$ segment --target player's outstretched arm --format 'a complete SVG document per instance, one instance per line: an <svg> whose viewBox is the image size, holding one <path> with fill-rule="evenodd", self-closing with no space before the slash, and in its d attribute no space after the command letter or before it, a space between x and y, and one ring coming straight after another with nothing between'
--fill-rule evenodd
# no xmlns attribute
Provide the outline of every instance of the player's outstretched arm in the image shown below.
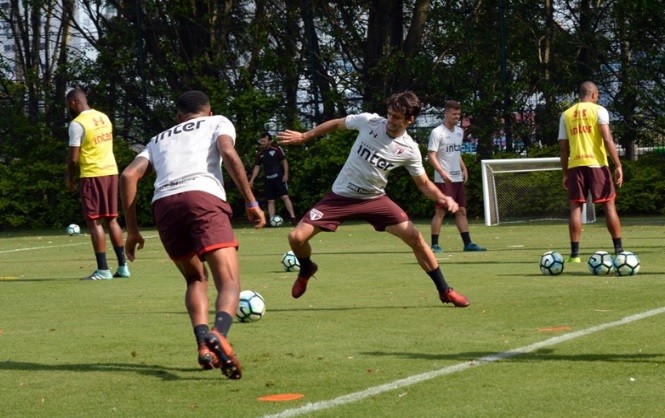
<svg viewBox="0 0 665 418"><path fill-rule="evenodd" d="M144 239L140 233L138 226L136 205L138 184L139 180L147 173L150 168L149 161L145 158L141 157L137 157L122 173L119 180L120 186L120 195L126 224L127 234L125 245L125 251L128 259L131 261L135 260L137 245L139 250L143 248L144 244Z"/></svg>
<svg viewBox="0 0 665 418"><path fill-rule="evenodd" d="M251 189L243 164L234 147L234 141L229 135L220 135L217 140L217 146L222 157L226 170L238 188L244 199L248 219L255 221L255 229L263 228L266 224L265 214L260 207Z"/></svg>
<svg viewBox="0 0 665 418"><path fill-rule="evenodd" d="M421 192L430 199L446 207L449 212L454 213L459 209L457 202L450 197L445 195L438 189L434 183L429 180L427 174L423 174L419 176L412 176L412 178Z"/></svg>
<svg viewBox="0 0 665 418"><path fill-rule="evenodd" d="M280 145L297 145L302 144L312 139L338 130L342 130L346 129L345 118L340 118L338 119L333 119L325 122L306 132L302 132L290 130L286 130L277 134L277 138Z"/></svg>

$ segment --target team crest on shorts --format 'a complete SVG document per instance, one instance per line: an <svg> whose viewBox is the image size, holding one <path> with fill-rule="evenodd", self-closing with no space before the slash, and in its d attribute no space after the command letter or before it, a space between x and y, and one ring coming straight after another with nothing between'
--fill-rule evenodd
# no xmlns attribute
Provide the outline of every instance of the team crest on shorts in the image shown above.
<svg viewBox="0 0 665 418"><path fill-rule="evenodd" d="M314 221L321 219L323 217L323 213L316 209L311 209L310 212L310 219Z"/></svg>

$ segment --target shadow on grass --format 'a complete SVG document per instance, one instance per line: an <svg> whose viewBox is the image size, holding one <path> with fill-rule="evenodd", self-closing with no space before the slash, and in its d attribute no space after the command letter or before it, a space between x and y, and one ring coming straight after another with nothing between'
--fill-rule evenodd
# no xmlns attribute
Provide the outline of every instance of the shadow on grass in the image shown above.
<svg viewBox="0 0 665 418"><path fill-rule="evenodd" d="M454 354L434 354L416 353L384 352L380 351L364 352L360 354L381 357L395 357L408 359L433 360L470 361L486 362L488 358L494 359L499 356L503 362L531 362L554 361L589 362L646 363L661 364L665 364L665 356L662 354L639 354L633 353L621 354L617 353L607 354L578 354L564 355L556 354L554 349L541 349L531 353L504 353L482 352L470 352ZM659 361L653 359L663 359Z"/></svg>
<svg viewBox="0 0 665 418"><path fill-rule="evenodd" d="M128 363L109 363L87 364L59 364L57 365L26 362L5 361L0 363L0 371L16 371L37 372L42 371L49 372L60 371L81 373L92 372L105 372L120 373L133 372L145 376L157 378L164 381L201 380L203 378L183 378L176 373L205 372L204 370L192 368L169 368L157 365L134 364ZM219 377L219 371L214 376Z"/></svg>

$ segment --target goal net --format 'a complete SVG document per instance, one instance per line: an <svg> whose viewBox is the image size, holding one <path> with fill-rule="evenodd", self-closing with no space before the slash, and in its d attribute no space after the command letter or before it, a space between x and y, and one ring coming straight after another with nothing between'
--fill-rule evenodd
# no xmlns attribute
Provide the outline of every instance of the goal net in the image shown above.
<svg viewBox="0 0 665 418"><path fill-rule="evenodd" d="M560 160L557 156L552 158L528 158L485 160L481 160L482 172L485 224L489 226L501 223L520 222L543 220L567 220L569 216L569 204L566 191L563 187ZM583 223L591 223L596 221L595 207L589 196L583 208L582 219Z"/></svg>

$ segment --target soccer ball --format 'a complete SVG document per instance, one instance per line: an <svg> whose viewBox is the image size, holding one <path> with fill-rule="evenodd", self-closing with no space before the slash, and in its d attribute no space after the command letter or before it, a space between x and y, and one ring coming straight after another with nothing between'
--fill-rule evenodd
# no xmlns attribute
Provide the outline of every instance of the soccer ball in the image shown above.
<svg viewBox="0 0 665 418"><path fill-rule="evenodd" d="M624 251L619 253L615 258L614 262L614 266L618 275L621 276L629 276L637 274L640 268L640 261L637 255L631 252Z"/></svg>
<svg viewBox="0 0 665 418"><path fill-rule="evenodd" d="M271 227L278 227L282 226L284 222L283 218L279 215L273 215L275 216L271 217L269 222Z"/></svg>
<svg viewBox="0 0 665 418"><path fill-rule="evenodd" d="M607 252L603 251L597 251L593 254L592 254L588 261L588 267L590 272L595 275L606 275L613 271L614 267L614 262L611 255Z"/></svg>
<svg viewBox="0 0 665 418"><path fill-rule="evenodd" d="M251 290L245 290L240 293L239 305L236 314L236 318L241 322L254 322L259 320L264 316L266 308L265 301L259 293Z"/></svg>
<svg viewBox="0 0 665 418"><path fill-rule="evenodd" d="M67 234L71 236L78 235L80 234L80 227L76 224L70 224L66 229Z"/></svg>
<svg viewBox="0 0 665 418"><path fill-rule="evenodd" d="M553 251L548 251L542 255L539 264L541 272L545 275L558 275L562 273L564 269L564 261L563 257L559 252Z"/></svg>
<svg viewBox="0 0 665 418"><path fill-rule="evenodd" d="M290 272L299 271L300 269L300 265L298 259L292 251L288 251L282 256L281 263L284 271Z"/></svg>

